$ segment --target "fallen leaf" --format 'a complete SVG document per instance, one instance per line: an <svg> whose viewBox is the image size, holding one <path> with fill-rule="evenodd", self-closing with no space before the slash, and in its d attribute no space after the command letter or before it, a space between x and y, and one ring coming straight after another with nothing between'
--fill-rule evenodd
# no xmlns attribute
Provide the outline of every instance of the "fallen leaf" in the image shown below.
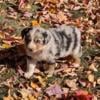
<svg viewBox="0 0 100 100"><path fill-rule="evenodd" d="M92 95L87 92L89 91L82 90L78 90L76 91L75 92L75 96L76 100L94 100L92 98L94 97Z"/></svg>
<svg viewBox="0 0 100 100"><path fill-rule="evenodd" d="M66 21L67 19L67 18L64 13L65 12L59 11L57 15L57 18L60 23L63 21Z"/></svg>
<svg viewBox="0 0 100 100"><path fill-rule="evenodd" d="M99 84L100 86L100 78L97 79L97 84Z"/></svg>
<svg viewBox="0 0 100 100"><path fill-rule="evenodd" d="M62 91L60 86L56 84L55 84L53 85L52 85L45 90L46 92L49 96L56 95L58 94L59 95L63 94L63 91Z"/></svg>
<svg viewBox="0 0 100 100"><path fill-rule="evenodd" d="M45 0L48 2L55 4L59 3L59 0Z"/></svg>
<svg viewBox="0 0 100 100"><path fill-rule="evenodd" d="M89 0L83 0L83 2L86 6L89 2Z"/></svg>
<svg viewBox="0 0 100 100"><path fill-rule="evenodd" d="M66 79L64 83L65 84L73 90L76 90L77 88L76 79L70 80L71 79Z"/></svg>
<svg viewBox="0 0 100 100"><path fill-rule="evenodd" d="M97 72L98 71L96 67L96 65L97 64L93 63L89 66L89 70L90 69L93 71Z"/></svg>
<svg viewBox="0 0 100 100"><path fill-rule="evenodd" d="M37 100L35 97L30 94L28 96L29 99L27 100Z"/></svg>
<svg viewBox="0 0 100 100"><path fill-rule="evenodd" d="M22 8L25 3L26 0L19 0L19 8Z"/></svg>
<svg viewBox="0 0 100 100"><path fill-rule="evenodd" d="M33 20L32 22L32 26L40 26L40 24L37 20Z"/></svg>
<svg viewBox="0 0 100 100"><path fill-rule="evenodd" d="M31 14L33 13L25 12L23 16L29 18L33 15Z"/></svg>
<svg viewBox="0 0 100 100"><path fill-rule="evenodd" d="M24 88L23 87L20 91L19 89L19 93L21 93L23 99L26 99L30 93L30 91Z"/></svg>
<svg viewBox="0 0 100 100"><path fill-rule="evenodd" d="M31 82L31 84L30 84L33 89L35 89L39 87L36 83Z"/></svg>
<svg viewBox="0 0 100 100"><path fill-rule="evenodd" d="M88 80L91 82L94 82L94 75L93 74L89 74L88 76Z"/></svg>
<svg viewBox="0 0 100 100"><path fill-rule="evenodd" d="M40 76L35 76L35 78L37 78L40 83L44 88L46 84L45 82L45 79L44 79Z"/></svg>
<svg viewBox="0 0 100 100"><path fill-rule="evenodd" d="M10 47L10 45L8 44L2 44L2 48L5 48L6 49Z"/></svg>
<svg viewBox="0 0 100 100"><path fill-rule="evenodd" d="M11 92L9 88L8 92L8 96L6 97L7 96L3 97L3 100L13 100L15 99L11 96Z"/></svg>

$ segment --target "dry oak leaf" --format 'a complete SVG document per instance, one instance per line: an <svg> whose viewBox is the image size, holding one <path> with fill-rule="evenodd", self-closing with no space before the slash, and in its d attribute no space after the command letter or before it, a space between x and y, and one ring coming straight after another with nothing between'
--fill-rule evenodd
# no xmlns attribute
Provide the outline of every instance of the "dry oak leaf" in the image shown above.
<svg viewBox="0 0 100 100"><path fill-rule="evenodd" d="M57 15L57 18L59 22L66 21L67 19L66 15L63 13L65 12L59 11Z"/></svg>
<svg viewBox="0 0 100 100"><path fill-rule="evenodd" d="M89 74L88 76L88 80L91 82L94 82L94 75L93 74Z"/></svg>
<svg viewBox="0 0 100 100"><path fill-rule="evenodd" d="M45 0L48 2L55 4L59 3L60 0Z"/></svg>
<svg viewBox="0 0 100 100"><path fill-rule="evenodd" d="M29 95L30 93L31 95L31 91L28 90L24 88L20 90L19 91L19 92L22 96L23 99L26 99Z"/></svg>
<svg viewBox="0 0 100 100"><path fill-rule="evenodd" d="M77 88L76 80L77 81L76 79L70 80L71 79L66 79L65 82L65 84L73 90L76 90Z"/></svg>
<svg viewBox="0 0 100 100"><path fill-rule="evenodd" d="M21 8L25 5L25 1L27 0L19 0L19 8Z"/></svg>
<svg viewBox="0 0 100 100"><path fill-rule="evenodd" d="M55 95L59 95L63 94L63 91L62 91L60 86L56 84L52 85L46 89L46 93L50 96Z"/></svg>
<svg viewBox="0 0 100 100"><path fill-rule="evenodd" d="M32 26L40 26L40 24L37 20L33 20L32 22Z"/></svg>
<svg viewBox="0 0 100 100"><path fill-rule="evenodd" d="M98 71L96 67L96 63L92 63L89 67L90 70L97 72Z"/></svg>

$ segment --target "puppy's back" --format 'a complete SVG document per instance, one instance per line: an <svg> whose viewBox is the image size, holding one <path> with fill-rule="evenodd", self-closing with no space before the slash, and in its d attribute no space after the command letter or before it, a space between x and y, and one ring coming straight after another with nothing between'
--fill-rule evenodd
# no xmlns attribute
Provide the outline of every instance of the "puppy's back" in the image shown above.
<svg viewBox="0 0 100 100"><path fill-rule="evenodd" d="M62 25L60 26L59 27L50 29L55 42L56 47L57 45L58 53L57 51L58 56L62 56L60 57L66 56L72 54L80 56L79 55L80 50L81 46L81 42L80 44L81 40L81 34L79 29L73 26Z"/></svg>

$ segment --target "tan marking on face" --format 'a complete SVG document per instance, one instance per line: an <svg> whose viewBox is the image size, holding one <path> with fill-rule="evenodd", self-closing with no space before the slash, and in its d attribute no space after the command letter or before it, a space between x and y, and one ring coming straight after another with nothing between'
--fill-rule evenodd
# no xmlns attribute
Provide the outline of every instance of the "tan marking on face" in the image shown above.
<svg viewBox="0 0 100 100"><path fill-rule="evenodd" d="M37 43L32 44L34 43L29 43L28 48L29 49L33 50L31 51L35 53L36 52L41 51L46 47L43 45L38 43L36 44Z"/></svg>

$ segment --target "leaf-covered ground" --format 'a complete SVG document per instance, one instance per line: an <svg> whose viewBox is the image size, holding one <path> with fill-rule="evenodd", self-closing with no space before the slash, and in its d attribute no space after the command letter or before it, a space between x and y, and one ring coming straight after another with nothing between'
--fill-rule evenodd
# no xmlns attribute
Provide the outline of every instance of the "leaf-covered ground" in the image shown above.
<svg viewBox="0 0 100 100"><path fill-rule="evenodd" d="M23 72L19 64L17 64L17 69L13 64L9 69L9 66L5 65L0 65L0 100L55 100L100 100L100 1L98 0L0 0L0 50L4 50L18 44L22 44L22 41L20 35L22 29L27 26L33 26L37 25L45 28L54 27L62 24L73 25L77 26L81 31L82 35L82 50L83 54L81 58L81 63L80 67L71 66L68 62L72 63L70 59L69 58L67 63L62 63L62 62L54 64L55 68L55 72L53 76L49 77L46 75L45 71L44 71L37 69L36 70L34 75L35 76L28 80L23 78L22 76ZM22 61L26 59L21 59Z"/></svg>

